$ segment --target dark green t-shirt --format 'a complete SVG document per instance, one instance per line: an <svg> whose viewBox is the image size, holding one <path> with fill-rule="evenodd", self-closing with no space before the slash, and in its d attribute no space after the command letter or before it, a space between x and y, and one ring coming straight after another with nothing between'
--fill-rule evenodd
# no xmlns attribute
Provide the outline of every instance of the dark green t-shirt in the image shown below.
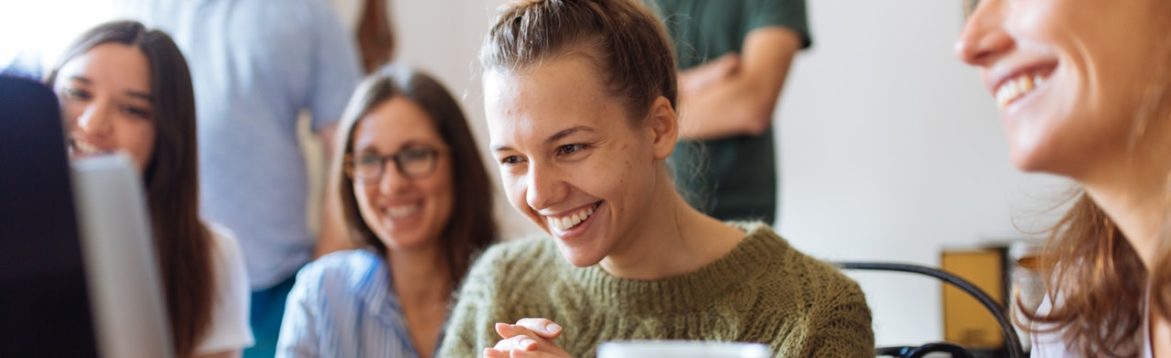
<svg viewBox="0 0 1171 358"><path fill-rule="evenodd" d="M760 136L738 136L706 141L680 141L670 161L677 186L691 204L706 213L722 220L736 220L757 219L771 222L776 219L777 170L772 126ZM680 69L685 70L728 53L740 53L747 34L754 30L765 27L782 26L793 30L801 36L804 48L811 44L804 0L644 0L654 7L665 23L675 44Z"/></svg>

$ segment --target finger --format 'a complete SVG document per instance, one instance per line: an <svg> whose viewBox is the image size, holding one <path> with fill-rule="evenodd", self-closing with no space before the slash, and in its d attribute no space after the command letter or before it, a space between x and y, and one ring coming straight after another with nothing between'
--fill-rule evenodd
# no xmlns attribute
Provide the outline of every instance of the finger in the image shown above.
<svg viewBox="0 0 1171 358"><path fill-rule="evenodd" d="M483 352L483 358L509 358L510 355L508 351L497 350L492 348L485 348Z"/></svg>
<svg viewBox="0 0 1171 358"><path fill-rule="evenodd" d="M528 351L537 350L539 340L526 335L517 335L500 341L491 349L503 351Z"/></svg>
<svg viewBox="0 0 1171 358"><path fill-rule="evenodd" d="M522 326L505 323L496 323L495 328L496 332L504 339L511 338L520 335L527 335L533 337L540 337L541 335L536 332L534 332L527 328Z"/></svg>
<svg viewBox="0 0 1171 358"><path fill-rule="evenodd" d="M525 318L518 321L516 325L526 328L541 337L547 339L553 339L559 336L562 332L562 327L556 323L550 320L542 318Z"/></svg>

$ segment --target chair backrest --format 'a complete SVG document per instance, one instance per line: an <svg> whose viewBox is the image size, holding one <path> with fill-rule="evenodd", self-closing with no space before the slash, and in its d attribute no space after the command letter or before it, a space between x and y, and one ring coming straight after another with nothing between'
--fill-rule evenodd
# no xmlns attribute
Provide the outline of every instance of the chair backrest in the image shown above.
<svg viewBox="0 0 1171 358"><path fill-rule="evenodd" d="M994 299L978 287L964 279L939 269L915 264L864 262L840 262L837 266L847 270L865 270L909 273L929 276L952 285L975 298L996 318L1004 336L1009 356L1013 358L1024 358L1024 352L1020 339L1017 333L1003 308L998 305ZM879 348L876 352L880 355L895 355L906 358L917 358L933 352L941 352L952 353L954 357L971 356L971 353L954 344L941 342L929 344L917 347L897 347Z"/></svg>

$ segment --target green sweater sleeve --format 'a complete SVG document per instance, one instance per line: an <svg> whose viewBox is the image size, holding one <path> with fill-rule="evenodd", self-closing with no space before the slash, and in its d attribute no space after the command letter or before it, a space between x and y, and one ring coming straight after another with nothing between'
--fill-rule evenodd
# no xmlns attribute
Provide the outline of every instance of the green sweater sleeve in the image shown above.
<svg viewBox="0 0 1171 358"><path fill-rule="evenodd" d="M483 349L491 347L496 341L497 336L493 329L496 305L492 304L497 290L498 263L500 256L500 246L495 246L484 253L469 272L457 296L457 303L452 311L439 352L438 357L477 357L482 355Z"/></svg>
<svg viewBox="0 0 1171 358"><path fill-rule="evenodd" d="M861 290L857 284L853 282L842 283L838 295L816 315L822 316L816 320L814 332L818 332L812 337L811 356L822 357L873 357L875 353L875 347L873 333L871 326L871 313Z"/></svg>

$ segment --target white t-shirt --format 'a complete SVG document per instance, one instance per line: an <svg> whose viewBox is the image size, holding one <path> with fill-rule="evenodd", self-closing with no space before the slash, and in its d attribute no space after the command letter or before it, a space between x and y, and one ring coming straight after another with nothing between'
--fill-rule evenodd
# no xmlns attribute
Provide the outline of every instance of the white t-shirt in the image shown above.
<svg viewBox="0 0 1171 358"><path fill-rule="evenodd" d="M1034 333L1031 338L1032 347L1031 354L1033 358L1083 357L1080 353L1070 350L1071 348L1063 339L1060 331L1056 331L1045 333ZM1153 358L1153 351L1149 337L1149 315L1147 308L1149 305L1149 293L1144 302L1143 317L1143 322L1141 328L1141 334L1139 334L1134 343L1142 347L1140 358ZM1046 296L1037 310L1038 314L1043 315L1047 314L1052 308L1052 304L1050 298Z"/></svg>
<svg viewBox="0 0 1171 358"><path fill-rule="evenodd" d="M234 236L224 227L209 223L208 227L214 239L212 249L212 269L215 279L215 295L212 308L210 325L199 342L195 346L194 355L202 355L241 350L252 345L254 340L249 324L250 291L247 274L240 249Z"/></svg>

